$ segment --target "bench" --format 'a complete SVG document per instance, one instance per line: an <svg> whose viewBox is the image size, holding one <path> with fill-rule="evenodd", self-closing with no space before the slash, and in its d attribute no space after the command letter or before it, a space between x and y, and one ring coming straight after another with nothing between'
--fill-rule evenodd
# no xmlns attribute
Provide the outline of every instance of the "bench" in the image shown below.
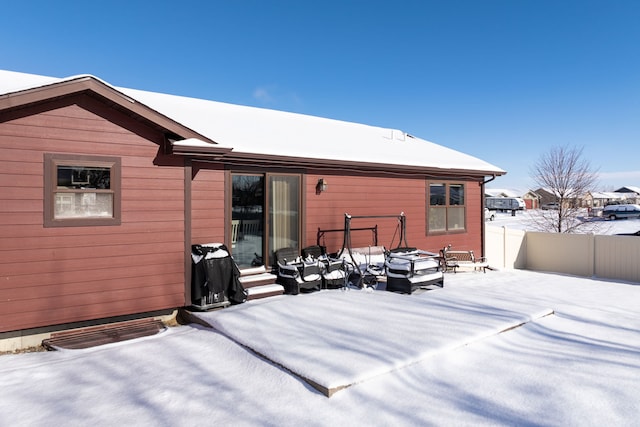
<svg viewBox="0 0 640 427"><path fill-rule="evenodd" d="M475 271L481 270L486 273L486 269L490 267L485 257L476 257L472 250L465 251L461 250L451 250L449 246L440 251L441 252L443 263L443 269L446 271L453 271L455 274L459 268L471 268Z"/></svg>

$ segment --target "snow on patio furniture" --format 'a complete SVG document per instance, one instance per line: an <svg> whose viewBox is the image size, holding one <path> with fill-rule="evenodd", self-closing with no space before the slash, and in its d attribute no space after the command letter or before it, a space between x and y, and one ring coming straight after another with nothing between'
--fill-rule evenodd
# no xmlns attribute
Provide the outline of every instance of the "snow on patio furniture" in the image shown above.
<svg viewBox="0 0 640 427"><path fill-rule="evenodd" d="M351 228L352 219L369 221L373 219L392 219L396 220L396 230L394 238L399 231L399 246L404 242L406 247L406 218L403 212L398 215L370 215L352 216L345 212L344 225L344 236L342 249L338 256L342 255L348 262L352 262L355 268L354 274L352 274L355 278L354 285L361 287L370 287L377 288L377 284L380 278L384 275L387 250L385 247L378 244L378 239L377 224L372 227ZM357 230L371 230L373 240L372 244L366 247L353 247L352 242L352 232Z"/></svg>
<svg viewBox="0 0 640 427"><path fill-rule="evenodd" d="M471 268L475 271L481 270L486 273L486 270L489 266L488 261L483 257L475 257L473 250L451 250L451 244L441 250L441 253L445 271L453 271L455 274L459 268Z"/></svg>
<svg viewBox="0 0 640 427"><path fill-rule="evenodd" d="M376 287L379 280L384 275L386 254L387 252L385 246L370 246L366 247L349 248L349 253L343 251L341 258L347 263L352 264L353 274L350 280L355 285L361 287L365 286L370 287Z"/></svg>
<svg viewBox="0 0 640 427"><path fill-rule="evenodd" d="M211 243L209 244L198 244L192 245L192 258L191 307L198 310L206 310L224 307L234 303L243 303L246 299L246 294L242 285L239 280L240 273L226 246L220 243Z"/></svg>
<svg viewBox="0 0 640 427"><path fill-rule="evenodd" d="M351 285L359 287L366 286L375 286L377 282L377 276L383 274L386 248L377 244L377 225L369 227L351 228L350 224L351 216L345 216L345 229L318 229L317 238L317 247L321 247L323 252L331 261L324 273L331 275L328 288L332 284L336 287ZM329 255L326 251L326 247L320 244L328 233L343 233L343 246L336 252ZM360 232L371 232L372 245L364 247L351 247L351 233L355 231Z"/></svg>
<svg viewBox="0 0 640 427"><path fill-rule="evenodd" d="M323 264L322 277L323 288L328 289L334 289L346 287L346 278L348 269L344 260L330 258L325 256L320 258L321 263Z"/></svg>
<svg viewBox="0 0 640 427"><path fill-rule="evenodd" d="M295 295L301 292L311 292L320 290L322 283L321 273L322 269L320 262L314 258L303 259L294 248L284 248L276 251L277 278L277 282L283 286L286 294L291 294Z"/></svg>
<svg viewBox="0 0 640 427"><path fill-rule="evenodd" d="M440 257L436 254L420 250L408 250L395 250L390 252L387 257L385 263L386 278L387 282L386 289L390 291L410 294L419 288L426 289L432 286L444 287L444 276L441 266Z"/></svg>
<svg viewBox="0 0 640 427"><path fill-rule="evenodd" d="M393 250L398 252L417 249L408 247L406 236L406 215L402 212L398 215L375 215L353 216L345 212L344 229L318 230L317 238L318 246L327 233L336 232L343 232L343 247L337 252L336 257L344 260L346 270L350 270L347 274L349 284L353 286L375 288L380 280L385 280L386 269L385 264L387 256L389 252L385 247L378 244L378 225L363 227L351 227L352 220L392 219L396 220L396 228L389 247L392 247L396 236L399 238L397 247ZM371 232L372 244L365 247L352 247L352 235L353 231L367 231ZM362 242L362 237L357 241Z"/></svg>
<svg viewBox="0 0 640 427"><path fill-rule="evenodd" d="M318 245L314 245L302 249L302 257L305 259L317 259L320 263L321 268L322 286L323 289L336 289L345 287L347 274L348 269L344 259L335 258L326 253L326 249L322 246Z"/></svg>

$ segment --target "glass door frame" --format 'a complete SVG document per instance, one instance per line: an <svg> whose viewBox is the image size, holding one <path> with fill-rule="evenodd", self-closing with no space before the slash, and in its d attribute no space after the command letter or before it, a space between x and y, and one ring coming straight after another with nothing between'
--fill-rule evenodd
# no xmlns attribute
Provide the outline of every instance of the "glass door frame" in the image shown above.
<svg viewBox="0 0 640 427"><path fill-rule="evenodd" d="M271 230L271 224L269 224L270 201L271 191L269 187L270 177L277 176L294 176L299 178L298 199L298 245L302 246L304 238L305 226L304 215L306 176L303 172L281 171L274 170L266 171L262 169L244 168L232 169L228 169L225 174L225 204L224 209L225 215L224 232L226 245L233 256L233 251L231 243L232 238L233 176L242 175L263 177L264 187L263 189L264 195L262 215L263 231L262 250L264 266L269 270L273 263L272 254L269 253L269 242Z"/></svg>

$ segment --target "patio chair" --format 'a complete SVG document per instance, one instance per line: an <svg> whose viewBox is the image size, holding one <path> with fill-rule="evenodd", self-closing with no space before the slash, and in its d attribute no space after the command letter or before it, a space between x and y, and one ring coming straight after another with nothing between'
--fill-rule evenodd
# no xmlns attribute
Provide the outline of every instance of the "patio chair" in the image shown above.
<svg viewBox="0 0 640 427"><path fill-rule="evenodd" d="M387 285L386 289L390 291L410 294L419 288L426 289L432 286L444 287L444 277L440 261L440 257L436 254L419 250L410 250L408 251L391 251L387 257L385 263L385 268L387 279Z"/></svg>
<svg viewBox="0 0 640 427"><path fill-rule="evenodd" d="M240 222L239 220L232 220L231 238L232 248L235 248L238 238Z"/></svg>
<svg viewBox="0 0 640 427"><path fill-rule="evenodd" d="M322 269L320 262L316 259L303 259L294 248L284 248L276 251L277 280L276 282L285 288L285 293L295 295L301 292L311 292L320 290L322 283L321 273Z"/></svg>
<svg viewBox="0 0 640 427"><path fill-rule="evenodd" d="M335 289L345 287L346 283L345 279L347 275L347 269L344 259L335 258L326 253L326 249L322 246L318 245L314 245L302 249L302 257L309 261L316 259L320 262L321 268L322 288L327 289Z"/></svg>

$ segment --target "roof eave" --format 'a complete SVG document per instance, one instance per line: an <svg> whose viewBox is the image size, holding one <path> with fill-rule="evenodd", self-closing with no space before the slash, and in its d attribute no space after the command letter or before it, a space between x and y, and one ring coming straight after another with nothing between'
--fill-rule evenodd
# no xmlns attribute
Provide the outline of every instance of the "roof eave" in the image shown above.
<svg viewBox="0 0 640 427"><path fill-rule="evenodd" d="M0 111L14 110L55 99L85 93L98 97L110 104L119 108L139 120L150 122L168 132L182 138L196 138L214 144L216 142L154 110L130 97L111 86L92 76L81 76L41 86L17 91L0 95Z"/></svg>
<svg viewBox="0 0 640 427"><path fill-rule="evenodd" d="M220 159L224 157L233 150L231 147L223 147L215 145L206 146L204 142L200 144L183 144L182 141L176 141L172 142L171 149L172 154L195 158L205 158L209 160L213 160Z"/></svg>
<svg viewBox="0 0 640 427"><path fill-rule="evenodd" d="M348 171L352 173L387 173L405 175L415 175L439 177L445 178L449 177L454 178L466 177L470 179L480 179L486 176L497 176L506 175L505 171L456 168L441 168L424 166L404 165L342 160L307 158L246 153L228 152L224 157L225 163L249 166L268 166L295 169L314 169L340 171Z"/></svg>

